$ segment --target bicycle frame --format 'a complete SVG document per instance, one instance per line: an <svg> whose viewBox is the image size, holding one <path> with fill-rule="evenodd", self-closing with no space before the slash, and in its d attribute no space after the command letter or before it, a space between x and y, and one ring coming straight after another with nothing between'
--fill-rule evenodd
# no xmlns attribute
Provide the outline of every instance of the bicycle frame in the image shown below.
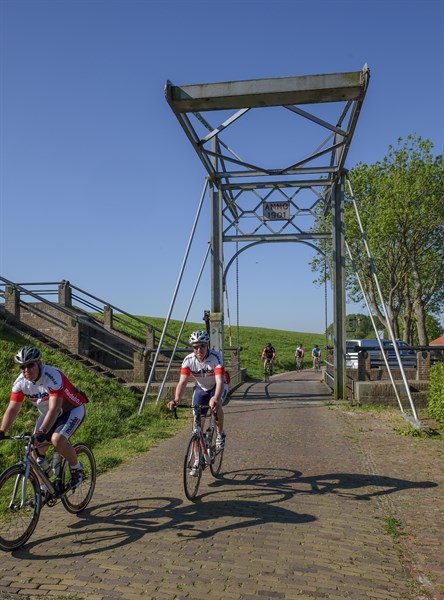
<svg viewBox="0 0 444 600"><path fill-rule="evenodd" d="M264 375L265 381L268 381L269 378L272 374L273 368L272 363L272 359L268 358L265 359Z"/></svg>
<svg viewBox="0 0 444 600"><path fill-rule="evenodd" d="M183 476L185 495L190 501L196 498L203 470L208 466L213 476L218 478L223 458L224 448L216 450L216 436L217 432L215 415L211 412L209 424L204 432L202 424L201 406L193 407L193 427L191 437L188 444L184 462Z"/></svg>
<svg viewBox="0 0 444 600"><path fill-rule="evenodd" d="M211 461L211 453L206 434L205 436L202 429L202 421L201 406L197 406L193 408L194 423L193 428L193 435L197 436L199 440L199 444L208 465ZM208 427L207 432L213 427L215 427L215 422L214 417L212 414L210 417L210 422Z"/></svg>
<svg viewBox="0 0 444 600"><path fill-rule="evenodd" d="M22 440L27 439L22 459L17 462L24 467L24 476L22 480L21 498L20 507L23 508L25 504L27 486L28 484L30 471L32 469L41 481L46 485L48 490L51 495L62 493L61 490L56 490L54 483L44 471L40 467L36 460L32 455L32 450L39 451L34 446L32 442L32 436L29 434L22 434L19 436L11 436L12 439ZM9 506L12 507L17 496L17 489L20 477L18 477L14 488L12 498ZM62 462L60 461L55 483L61 482L61 476Z"/></svg>

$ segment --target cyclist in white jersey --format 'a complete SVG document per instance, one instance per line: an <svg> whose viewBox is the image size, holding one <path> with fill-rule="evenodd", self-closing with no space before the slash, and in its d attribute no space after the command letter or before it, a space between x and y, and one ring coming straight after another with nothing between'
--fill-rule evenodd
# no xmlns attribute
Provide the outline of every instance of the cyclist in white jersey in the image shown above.
<svg viewBox="0 0 444 600"><path fill-rule="evenodd" d="M76 451L68 439L79 427L85 417L85 405L88 400L85 394L77 389L58 368L41 363L41 353L38 348L31 346L25 346L15 355L15 361L20 365L21 373L14 382L10 398L9 404L4 413L0 427L0 437L2 437L15 421L21 409L25 396L37 408L40 413L34 429L34 438L37 443L38 452L41 456L46 453L49 441L54 447L67 460L71 469L71 487L76 487L81 483L83 476L82 466L77 457Z"/></svg>
<svg viewBox="0 0 444 600"><path fill-rule="evenodd" d="M215 412L217 417L216 425L217 429L216 448L223 449L225 442L225 434L223 429L224 421L224 415L222 405L224 394L225 381L223 359L220 353L209 348L210 337L206 331L195 331L191 335L189 340L193 349L193 353L189 354L184 358L181 368L180 378L175 393L175 399L168 403L168 407L172 409L174 405L178 405L185 391L189 376L195 377L195 384L192 402L192 407L199 405L202 407L202 416L205 417L209 407L211 411Z"/></svg>

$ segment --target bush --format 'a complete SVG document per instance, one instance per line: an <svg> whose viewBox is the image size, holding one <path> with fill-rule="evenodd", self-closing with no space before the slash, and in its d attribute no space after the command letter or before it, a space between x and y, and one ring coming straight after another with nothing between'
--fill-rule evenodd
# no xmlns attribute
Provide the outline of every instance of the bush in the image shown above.
<svg viewBox="0 0 444 600"><path fill-rule="evenodd" d="M441 426L444 426L444 363L440 363L433 366L430 371L429 389L428 398L428 413L439 422Z"/></svg>

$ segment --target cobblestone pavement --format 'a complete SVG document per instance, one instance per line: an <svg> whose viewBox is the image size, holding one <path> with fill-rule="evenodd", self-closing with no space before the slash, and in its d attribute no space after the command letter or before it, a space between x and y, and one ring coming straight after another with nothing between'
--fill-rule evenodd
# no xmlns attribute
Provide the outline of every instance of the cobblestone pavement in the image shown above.
<svg viewBox="0 0 444 600"><path fill-rule="evenodd" d="M310 371L274 376L270 382L243 384L226 408L227 445L220 479L204 471L198 502L187 502L182 488L182 464L189 427L128 464L99 477L94 498L82 517L70 515L60 506L44 509L35 533L24 549L0 557L0 598L78 598L83 600L182 599L241 600L296 599L411 600L444 598L443 441L399 435L379 416L334 406L318 372Z"/></svg>

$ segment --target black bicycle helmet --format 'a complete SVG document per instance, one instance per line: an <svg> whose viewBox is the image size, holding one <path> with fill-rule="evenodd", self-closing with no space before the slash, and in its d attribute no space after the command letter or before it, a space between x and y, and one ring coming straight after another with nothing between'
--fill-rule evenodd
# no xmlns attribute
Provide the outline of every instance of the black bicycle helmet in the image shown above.
<svg viewBox="0 0 444 600"><path fill-rule="evenodd" d="M39 349L33 346L24 346L19 350L15 356L15 362L19 364L19 365L23 365L41 360L41 353Z"/></svg>
<svg viewBox="0 0 444 600"><path fill-rule="evenodd" d="M208 333L205 331L199 330L191 333L189 340L190 344L201 342L199 343L209 343L210 341L210 337Z"/></svg>

